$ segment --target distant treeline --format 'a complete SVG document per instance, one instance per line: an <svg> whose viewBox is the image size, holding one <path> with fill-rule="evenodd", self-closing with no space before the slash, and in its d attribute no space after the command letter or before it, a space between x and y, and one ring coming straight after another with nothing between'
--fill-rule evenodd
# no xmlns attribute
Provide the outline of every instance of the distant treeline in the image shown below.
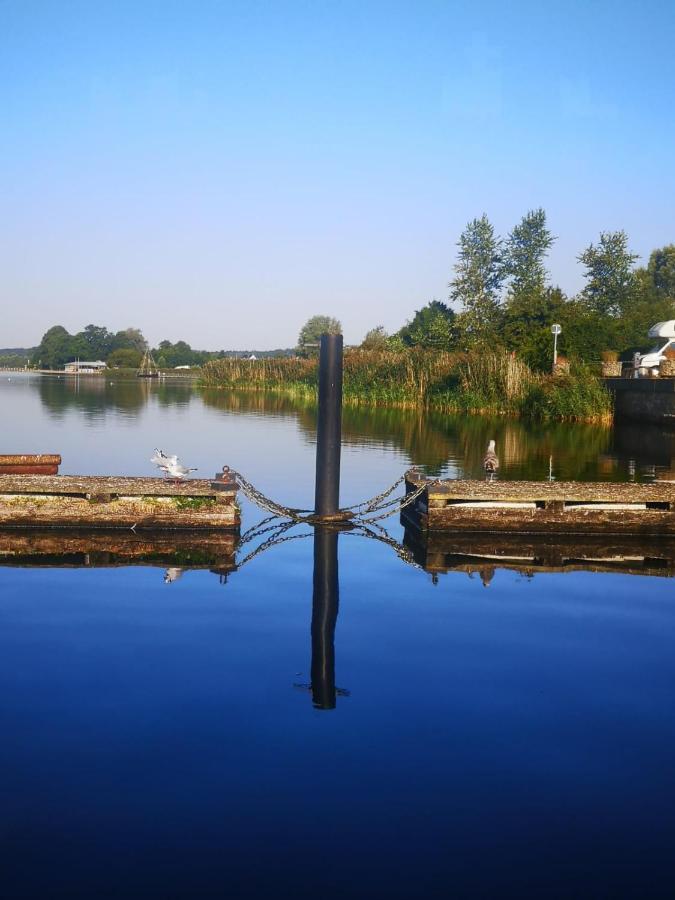
<svg viewBox="0 0 675 900"><path fill-rule="evenodd" d="M132 327L113 333L105 327L91 324L73 336L61 325L53 326L44 334L39 346L28 352L32 366L47 369L60 369L68 362L76 359L105 361L110 367L125 368L138 368L148 343L140 330ZM198 367L211 360L229 357L248 357L252 355L260 357L292 355L293 351L288 348L270 351L207 351L195 350L185 341L171 342L165 339L155 348L150 349L159 368L174 368L178 366ZM24 365L27 359L24 355L17 365ZM15 363L0 363L7 366Z"/></svg>

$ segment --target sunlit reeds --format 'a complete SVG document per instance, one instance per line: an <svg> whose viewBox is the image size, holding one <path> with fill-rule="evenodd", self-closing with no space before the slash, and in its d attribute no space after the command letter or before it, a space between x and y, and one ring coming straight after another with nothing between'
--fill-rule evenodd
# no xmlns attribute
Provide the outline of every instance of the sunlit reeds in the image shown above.
<svg viewBox="0 0 675 900"><path fill-rule="evenodd" d="M409 407L432 407L440 410L528 416L542 418L606 421L611 418L611 398L597 378L587 371L561 377L543 376L532 372L524 362L505 352L452 353L413 349L403 352L355 350L345 351L343 390L344 402L351 405L375 405ZM317 358L277 358L254 360L226 358L210 362L204 366L201 382L204 387L273 391L310 399L315 397L317 381Z"/></svg>

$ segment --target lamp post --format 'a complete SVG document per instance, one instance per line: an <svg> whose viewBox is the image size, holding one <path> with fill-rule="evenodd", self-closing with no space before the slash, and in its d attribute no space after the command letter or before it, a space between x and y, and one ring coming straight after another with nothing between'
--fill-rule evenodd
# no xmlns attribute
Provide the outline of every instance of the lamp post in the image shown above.
<svg viewBox="0 0 675 900"><path fill-rule="evenodd" d="M555 369L557 362L557 340L558 336L561 332L561 326L558 324L553 324L551 327L551 332L554 337L553 360L553 369Z"/></svg>

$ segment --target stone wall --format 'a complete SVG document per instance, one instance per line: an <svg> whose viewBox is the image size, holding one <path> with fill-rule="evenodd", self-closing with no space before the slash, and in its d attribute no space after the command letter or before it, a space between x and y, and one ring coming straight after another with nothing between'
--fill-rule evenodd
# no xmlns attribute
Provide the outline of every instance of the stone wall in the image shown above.
<svg viewBox="0 0 675 900"><path fill-rule="evenodd" d="M675 425L675 378L670 377L636 379L620 378L605 378L604 384L613 396L615 421L627 420L660 424L670 423Z"/></svg>

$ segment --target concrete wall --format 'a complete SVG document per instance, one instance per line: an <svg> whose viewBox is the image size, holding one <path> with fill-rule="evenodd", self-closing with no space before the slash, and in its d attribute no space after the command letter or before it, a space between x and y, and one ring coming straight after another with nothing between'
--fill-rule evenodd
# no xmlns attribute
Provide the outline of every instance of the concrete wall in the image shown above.
<svg viewBox="0 0 675 900"><path fill-rule="evenodd" d="M637 379L617 378L609 378L603 379L605 385L613 395L615 406L615 421L627 420L660 424L675 424L675 378L662 377Z"/></svg>

